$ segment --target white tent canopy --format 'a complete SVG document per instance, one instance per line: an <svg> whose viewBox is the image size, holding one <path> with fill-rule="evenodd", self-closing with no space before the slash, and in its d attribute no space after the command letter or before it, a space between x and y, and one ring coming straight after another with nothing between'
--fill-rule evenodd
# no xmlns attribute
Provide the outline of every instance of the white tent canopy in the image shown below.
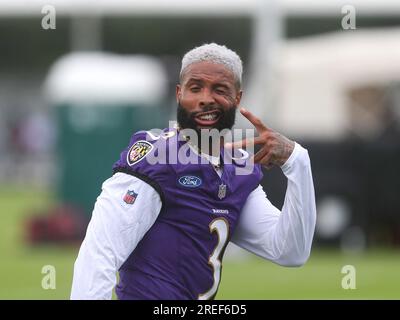
<svg viewBox="0 0 400 320"><path fill-rule="evenodd" d="M281 129L290 134L307 138L330 139L342 138L350 124L349 108L346 94L350 88L357 88L370 85L383 85L400 81L400 41L400 29L396 29L353 31L344 32L298 40L289 41L282 44L280 64L277 72L278 76L280 101L279 106L275 109L277 121Z"/></svg>
<svg viewBox="0 0 400 320"><path fill-rule="evenodd" d="M45 92L51 103L57 105L63 103L76 103L90 106L96 103L114 105L120 103L139 103L152 106L158 103L165 97L167 84L165 71L161 63L155 58L139 55L121 55L106 53L72 53L61 58L51 67L45 83Z"/></svg>

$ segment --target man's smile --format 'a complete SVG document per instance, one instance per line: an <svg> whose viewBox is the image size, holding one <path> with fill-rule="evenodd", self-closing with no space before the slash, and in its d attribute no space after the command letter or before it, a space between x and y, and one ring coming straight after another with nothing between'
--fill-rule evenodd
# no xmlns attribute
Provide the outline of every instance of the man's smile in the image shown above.
<svg viewBox="0 0 400 320"><path fill-rule="evenodd" d="M213 111L204 112L200 112L195 115L194 119L197 124L201 126L206 126L208 127L213 126L218 123L219 119L220 119L222 114L221 111L217 110L211 110Z"/></svg>

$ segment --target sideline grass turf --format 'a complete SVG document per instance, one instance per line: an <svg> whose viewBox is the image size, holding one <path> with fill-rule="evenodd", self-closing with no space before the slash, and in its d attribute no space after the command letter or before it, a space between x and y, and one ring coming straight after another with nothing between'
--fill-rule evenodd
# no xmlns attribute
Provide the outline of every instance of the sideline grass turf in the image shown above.
<svg viewBox="0 0 400 320"><path fill-rule="evenodd" d="M310 259L305 266L298 268L290 268L280 267L256 257L238 261L224 261L222 279L217 299L400 299L400 250L375 249L359 255L345 255L336 250L314 249ZM0 187L0 299L69 299L74 261L78 251L78 246L65 247L49 246L34 248L28 246L23 242L22 223L25 217L37 209L45 209L53 202L48 192L26 188L22 189L6 187ZM356 267L356 290L344 290L341 286L342 279L345 275L341 273L342 266L350 264ZM56 267L56 290L44 290L41 285L43 277L42 269L46 264Z"/></svg>

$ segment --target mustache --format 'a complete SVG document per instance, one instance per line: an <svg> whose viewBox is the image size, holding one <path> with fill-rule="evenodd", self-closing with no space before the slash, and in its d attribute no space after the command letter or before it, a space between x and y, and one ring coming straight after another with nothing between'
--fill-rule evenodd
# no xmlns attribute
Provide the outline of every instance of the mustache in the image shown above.
<svg viewBox="0 0 400 320"><path fill-rule="evenodd" d="M198 130L198 125L196 121L196 117L198 114L212 111L216 111L220 113L218 123L213 127L220 131L224 129L231 129L235 123L236 111L236 104L226 110L222 106L214 104L210 105L206 105L202 106L200 111L188 112L178 101L177 114L177 121L179 125L182 129L189 128L196 130Z"/></svg>
<svg viewBox="0 0 400 320"><path fill-rule="evenodd" d="M190 117L193 118L197 116L199 114L206 112L215 111L219 111L222 115L224 112L224 110L222 106L218 105L205 105L202 109L201 111L192 112L190 113Z"/></svg>

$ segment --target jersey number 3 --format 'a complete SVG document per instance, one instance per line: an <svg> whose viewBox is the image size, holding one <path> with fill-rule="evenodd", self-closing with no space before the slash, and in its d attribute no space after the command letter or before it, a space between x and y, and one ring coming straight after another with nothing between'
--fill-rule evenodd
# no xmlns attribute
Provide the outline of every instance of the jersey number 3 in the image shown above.
<svg viewBox="0 0 400 320"><path fill-rule="evenodd" d="M213 297L216 293L221 279L221 264L220 256L222 252L226 245L228 237L229 231L229 225L227 220L223 218L217 218L212 221L209 226L211 233L216 232L218 239L217 244L209 258L208 264L213 268L213 279L214 279L212 287L208 291L204 293L199 295L198 300L208 300Z"/></svg>

